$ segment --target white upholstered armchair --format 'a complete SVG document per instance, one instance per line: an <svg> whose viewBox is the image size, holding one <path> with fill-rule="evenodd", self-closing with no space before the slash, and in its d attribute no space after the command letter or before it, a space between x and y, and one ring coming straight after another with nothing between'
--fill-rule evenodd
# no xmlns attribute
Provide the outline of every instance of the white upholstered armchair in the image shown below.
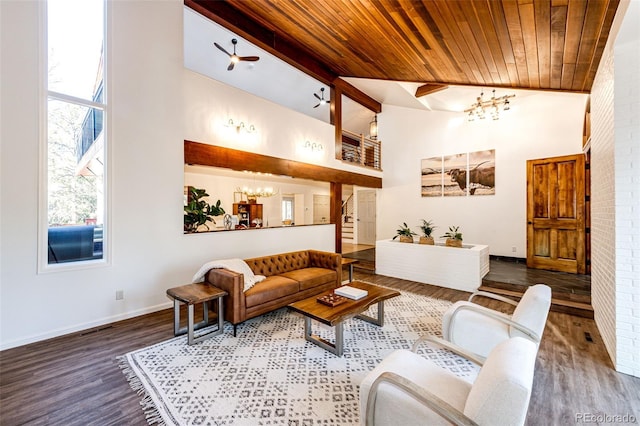
<svg viewBox="0 0 640 426"><path fill-rule="evenodd" d="M535 343L520 337L515 337L504 341L494 348L484 362L474 383L469 383L414 352L407 350L397 350L387 357L365 377L360 387L360 404L361 424L371 426L450 425L524 425L531 393L537 349ZM477 359L473 362L483 363Z"/></svg>
<svg viewBox="0 0 640 426"><path fill-rule="evenodd" d="M472 294L468 301L460 301L453 304L445 313L442 320L442 331L444 339L485 358L497 344L511 337L518 336L524 337L539 345L543 333L551 303L551 289L547 285L537 284L527 289L519 302L490 293L478 292ZM513 314L509 315L490 309L472 302L473 297L482 296L501 301L515 306Z"/></svg>

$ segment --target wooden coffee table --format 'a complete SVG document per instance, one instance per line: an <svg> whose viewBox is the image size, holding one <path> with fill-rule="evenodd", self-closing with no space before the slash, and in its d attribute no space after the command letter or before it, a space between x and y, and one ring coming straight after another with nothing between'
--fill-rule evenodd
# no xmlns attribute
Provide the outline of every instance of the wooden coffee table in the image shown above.
<svg viewBox="0 0 640 426"><path fill-rule="evenodd" d="M333 293L333 290L287 305L290 309L304 315L305 325L305 339L338 356L342 356L344 347L343 324L345 320L355 317L382 327L384 323L384 300L401 295L398 291L354 280L347 285L368 291L368 295L360 300L350 300L333 307L322 304L317 301L318 297ZM335 342L332 343L312 333L311 324L312 319L335 328ZM361 313L375 303L377 303L377 319Z"/></svg>

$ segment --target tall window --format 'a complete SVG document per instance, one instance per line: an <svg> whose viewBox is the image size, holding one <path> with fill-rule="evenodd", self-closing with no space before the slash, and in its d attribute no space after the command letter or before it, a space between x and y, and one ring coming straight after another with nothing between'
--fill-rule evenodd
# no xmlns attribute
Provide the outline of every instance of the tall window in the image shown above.
<svg viewBox="0 0 640 426"><path fill-rule="evenodd" d="M47 264L104 260L103 250L105 219L105 139L106 105L104 74L105 0L47 0L47 43L48 53L47 72L47 146L46 151L47 225L46 230Z"/></svg>

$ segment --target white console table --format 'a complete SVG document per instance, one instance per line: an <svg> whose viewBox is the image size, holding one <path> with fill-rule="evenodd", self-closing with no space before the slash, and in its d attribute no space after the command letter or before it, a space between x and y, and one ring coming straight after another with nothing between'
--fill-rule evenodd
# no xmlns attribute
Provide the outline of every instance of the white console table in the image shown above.
<svg viewBox="0 0 640 426"><path fill-rule="evenodd" d="M463 244L462 248L447 247L443 244L431 245L403 243L396 240L378 240L376 244L376 274L388 276L465 291L470 292L476 291L481 284L483 278L489 271L489 245Z"/></svg>

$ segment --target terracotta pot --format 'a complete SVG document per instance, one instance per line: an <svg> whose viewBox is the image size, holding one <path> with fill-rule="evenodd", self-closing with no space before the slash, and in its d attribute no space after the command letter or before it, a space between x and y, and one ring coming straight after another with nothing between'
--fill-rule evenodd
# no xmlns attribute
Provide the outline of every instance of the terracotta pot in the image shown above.
<svg viewBox="0 0 640 426"><path fill-rule="evenodd" d="M430 245L434 245L434 239L433 237L429 237L421 236L419 240L419 243L422 244Z"/></svg>
<svg viewBox="0 0 640 426"><path fill-rule="evenodd" d="M453 247L461 248L462 246L462 240L452 239L448 238L447 240L446 238L446 246Z"/></svg>
<svg viewBox="0 0 640 426"><path fill-rule="evenodd" d="M399 241L405 243L413 243L413 237L409 236L402 235L399 237Z"/></svg>

